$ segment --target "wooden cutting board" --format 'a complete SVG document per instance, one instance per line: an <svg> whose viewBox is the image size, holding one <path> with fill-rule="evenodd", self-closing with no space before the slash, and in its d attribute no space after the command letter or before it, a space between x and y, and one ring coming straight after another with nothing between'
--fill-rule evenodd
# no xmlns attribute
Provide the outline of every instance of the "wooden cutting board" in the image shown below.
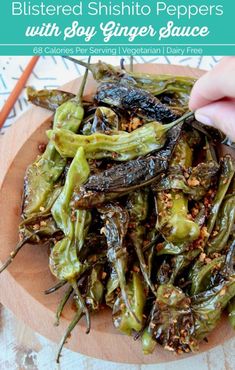
<svg viewBox="0 0 235 370"><path fill-rule="evenodd" d="M34 330L55 342L59 342L70 320L74 313L68 304L59 327L54 327L54 312L64 289L48 296L44 296L44 290L54 285L56 281L49 271L48 264L48 250L44 247L26 245L9 268L0 277L0 301L5 305ZM23 188L23 180L25 169L35 158L38 153L38 145L46 141L45 129L49 126L52 116L50 112L40 108L32 107L17 120L0 141L0 207L1 211L0 224L0 260L4 261L16 244L18 239L18 226L20 215L21 196ZM83 320L75 329L67 345L71 349L92 357L118 362L141 364L146 364L173 361L184 357L177 357L173 354L165 351L159 346L152 355L144 356L141 351L141 343L119 333L113 327L111 317L111 311L105 310L100 313L92 316L92 329L89 335L85 335L85 324ZM152 73L166 73L178 75L189 75L197 78L202 75L204 71L181 66L165 65L141 64L134 67L136 71ZM201 343L200 352L205 351L225 341L235 335L225 319L209 337L209 343ZM62 89L76 93L79 90L80 78L66 84ZM96 85L91 78L87 85L85 94L89 96L94 90Z"/></svg>

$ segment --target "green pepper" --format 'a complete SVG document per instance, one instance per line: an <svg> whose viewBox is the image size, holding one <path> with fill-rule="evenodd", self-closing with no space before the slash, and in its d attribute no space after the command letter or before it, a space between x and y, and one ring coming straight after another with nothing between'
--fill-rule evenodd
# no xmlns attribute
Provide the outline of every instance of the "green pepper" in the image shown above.
<svg viewBox="0 0 235 370"><path fill-rule="evenodd" d="M129 225L130 232L130 236L138 258L141 271L145 280L147 284L155 295L155 288L150 278L150 273L149 268L146 263L143 251L143 245L145 233L145 228L142 223L146 220L148 211L148 190L140 190L134 192L129 196L128 201L128 208L130 216L130 227Z"/></svg>
<svg viewBox="0 0 235 370"><path fill-rule="evenodd" d="M174 108L174 110L182 114L188 111L188 103L191 90L196 80L193 78L186 76L175 76L164 74L156 74L140 73L121 69L100 61L96 63L88 65L82 61L75 61L79 64L87 67L92 72L94 79L100 83L103 82L111 82L120 83L126 86L133 86L144 90L159 98L160 101L166 105Z"/></svg>
<svg viewBox="0 0 235 370"><path fill-rule="evenodd" d="M224 199L224 200L219 211L218 216L216 221L214 235L212 235L208 241L206 250L208 255L218 252L222 251L225 247L231 233L235 220L235 195L229 195Z"/></svg>
<svg viewBox="0 0 235 370"><path fill-rule="evenodd" d="M149 279L151 279L153 268L153 264L154 258L156 251L156 245L158 241L159 237L159 235L157 232L156 228L155 227L151 229L150 230L147 234L147 243L144 247L143 249L144 255L147 261L148 269L148 273Z"/></svg>
<svg viewBox="0 0 235 370"><path fill-rule="evenodd" d="M192 241L198 238L200 231L199 226L193 221L188 218L189 214L188 207L188 199L182 191L165 191L161 192L158 192L156 196L156 204L158 217L157 224L157 229L159 229L167 241L175 243L179 243L185 240ZM181 137L174 150L172 159L170 163L170 167L180 166L186 168L192 165L192 157L193 153L192 149L185 139L185 137Z"/></svg>
<svg viewBox="0 0 235 370"><path fill-rule="evenodd" d="M105 299L106 305L112 308L114 303L116 294L116 290L119 286L119 280L118 275L114 267L112 267L109 279L108 280L106 287L107 293L106 291Z"/></svg>
<svg viewBox="0 0 235 370"><path fill-rule="evenodd" d="M86 154L86 158L91 159L113 158L117 161L127 161L147 154L155 150L158 150L164 146L166 139L166 134L168 130L181 123L191 115L190 113L169 124L163 125L155 121L147 124L129 133L121 131L117 134L112 135L108 135L101 133L96 133L87 136L83 135L77 135L68 130L60 129L49 130L48 135L58 151L63 157L74 157L78 148L83 147Z"/></svg>
<svg viewBox="0 0 235 370"><path fill-rule="evenodd" d="M84 155L84 151L81 147L78 151L71 164L67 175L65 184L63 189L53 206L51 211L55 221L56 221L57 225L65 234L65 238L57 243L52 249L50 257L50 268L52 273L60 280L73 280L82 270L82 265L77 256L77 246L74 238L76 221L75 225L70 211L70 202L74 189L86 181L89 175L89 166ZM79 224L84 227L85 223ZM79 213L78 211L77 217L79 217Z"/></svg>
<svg viewBox="0 0 235 370"><path fill-rule="evenodd" d="M195 318L195 337L200 341L206 337L217 325L221 317L221 314L229 302L235 295L235 278L233 274L230 279L224 282L213 288L209 291L203 292L193 297L192 302L193 313Z"/></svg>
<svg viewBox="0 0 235 370"><path fill-rule="evenodd" d="M228 308L229 316L228 314L229 321L233 329L235 330L235 298L234 298L229 302L228 307Z"/></svg>
<svg viewBox="0 0 235 370"><path fill-rule="evenodd" d="M181 289L170 284L160 285L157 291L157 296L152 309L150 316L149 330L152 335L153 339L162 345L166 349L177 352L177 353L188 352L197 348L198 344L194 337L194 320L191 307L191 301Z"/></svg>
<svg viewBox="0 0 235 370"><path fill-rule="evenodd" d="M184 269L188 267L193 260L201 253L201 249L197 248L196 249L190 250L178 255L174 257L174 265L171 277L170 278L170 283L174 284L175 281L177 277Z"/></svg>
<svg viewBox="0 0 235 370"><path fill-rule="evenodd" d="M138 318L138 322L131 316L129 312L122 299L122 298L118 297L114 304L113 309L113 320L114 326L127 335L131 335L132 331L134 330L138 332L142 329L143 323L143 312L146 300L146 296L144 290L144 285L140 277L137 273L133 273L133 275L129 282L128 281L127 288L128 296L130 300L130 304L133 312L134 312L136 317Z"/></svg>
<svg viewBox="0 0 235 370"><path fill-rule="evenodd" d="M101 213L101 217L105 223L102 231L105 235L107 240L108 249L107 254L107 258L110 263L115 269L117 274L123 300L128 310L137 322L139 321L132 309L131 305L129 301L128 292L126 281L127 263L128 255L125 243L125 238L127 231L129 220L129 216L127 211L117 204L108 203L97 210Z"/></svg>
<svg viewBox="0 0 235 370"><path fill-rule="evenodd" d="M41 210L43 211L51 197L54 191L56 183L63 171L66 164L66 160L60 156L58 152L55 149L53 144L49 142L46 150L33 164L29 166L26 172L25 181L25 195L23 207L23 214L25 218L28 218L35 215L35 214L39 214Z"/></svg>
<svg viewBox="0 0 235 370"><path fill-rule="evenodd" d="M180 167L174 168L169 170L169 174L165 177L159 182L155 185L154 190L159 192L173 189L176 190L180 190L192 199L198 201L202 199L206 194L209 188L212 187L215 177L219 170L219 165L214 161L210 161L205 163L201 163L195 167L189 169L190 176L187 180L181 170L181 174L179 168Z"/></svg>
<svg viewBox="0 0 235 370"><path fill-rule="evenodd" d="M102 273L104 272L104 268L103 264L98 264L93 267L91 272L88 278L86 296L86 304L93 310L91 311L97 310L99 309L103 299L104 291L104 285L102 281Z"/></svg>
<svg viewBox="0 0 235 370"><path fill-rule="evenodd" d="M96 208L100 207L103 203L106 203L115 200L128 194L129 193L128 191L123 193L117 192L108 192L110 193L105 192L87 191L83 189L81 189L78 191L75 190L72 200L72 208L76 210L77 209L87 209Z"/></svg>
<svg viewBox="0 0 235 370"><path fill-rule="evenodd" d="M101 133L96 133L88 136L82 135L75 135L67 130L57 129L47 132L59 153L64 157L73 157L79 147L83 147L87 158L90 159L112 158L118 161L125 161L133 159L139 156L142 156L159 149L164 145L165 139L165 134L168 128L156 122L152 122L130 133L120 132L119 134L109 135Z"/></svg>
<svg viewBox="0 0 235 370"><path fill-rule="evenodd" d="M226 256L222 256L223 260L223 265L218 269L217 276L215 274L212 280L212 287L208 290L198 294L192 297L192 306L195 319L195 335L198 340L202 340L217 324L224 308L230 303L229 309L231 314L230 321L233 326L234 322L233 314L234 310L235 284L234 261L235 242L233 237L232 239ZM217 285L213 285L215 281L218 281ZM219 259L216 261L220 263Z"/></svg>
<svg viewBox="0 0 235 370"><path fill-rule="evenodd" d="M75 97L75 95L71 93L59 90L54 89L52 90L44 89L46 90L35 90L35 89L31 87L27 87L27 92L26 90L28 101L30 102L37 106L38 106L54 111L60 106L66 102L67 101Z"/></svg>
<svg viewBox="0 0 235 370"><path fill-rule="evenodd" d="M151 317L149 326L154 339L166 349L180 353L184 352L195 351L198 347L199 341L205 338L214 329L221 317L221 313L228 303L235 296L235 276L233 274L227 278L223 278L219 284L208 290L196 295L189 297L180 289L170 284L159 286L157 293L157 297L151 313Z"/></svg>
<svg viewBox="0 0 235 370"><path fill-rule="evenodd" d="M92 72L94 79L99 82L108 81L122 81L131 85L135 85L139 88L142 88L150 92L154 95L157 95L168 92L168 93L189 94L196 80L194 78L185 76L174 76L166 74L153 74L133 72L133 71L128 72L112 66L112 65L100 61L96 63L88 65L82 61L76 61L81 65L87 68Z"/></svg>
<svg viewBox="0 0 235 370"><path fill-rule="evenodd" d="M75 215L76 221L75 219L74 234L74 239L77 249L78 252L81 252L83 246L91 223L91 214L89 211L83 210L77 210L75 211Z"/></svg>
<svg viewBox="0 0 235 370"><path fill-rule="evenodd" d="M174 266L173 272L171 278L171 282L173 283L177 275L184 269L202 252L202 248L206 247L209 238L214 228L222 202L228 190L234 175L235 170L234 163L230 156L226 155L221 161L221 171L217 191L211 207L208 219L206 223L206 232L202 240L202 245L189 250L182 254L176 256Z"/></svg>
<svg viewBox="0 0 235 370"><path fill-rule="evenodd" d="M158 256L165 255L179 255L185 252L186 247L186 243L178 244L174 244L166 241L157 246L157 254Z"/></svg>
<svg viewBox="0 0 235 370"><path fill-rule="evenodd" d="M37 159L33 164L28 167L25 179L25 195L23 213L26 218L27 218L45 208L45 205L53 192L56 184L66 165L66 159L61 157L59 153L56 150L54 144L50 140L44 153L40 156ZM53 128L61 128L75 132L78 130L84 116L84 110L82 104L82 97L87 77L87 71L86 71L80 90L77 96L58 107L55 114Z"/></svg>
<svg viewBox="0 0 235 370"><path fill-rule="evenodd" d="M220 208L224 198L228 190L232 180L235 173L235 163L233 159L232 159L230 155L226 155L221 161L221 172L218 187L215 198L213 201L213 204L210 210L210 215L207 224L207 228L209 235L212 233L218 214Z"/></svg>
<svg viewBox="0 0 235 370"><path fill-rule="evenodd" d="M141 337L142 345L142 350L145 355L152 354L155 348L157 343L153 338L151 332L151 330L148 326L144 331Z"/></svg>
<svg viewBox="0 0 235 370"><path fill-rule="evenodd" d="M111 109L107 107L102 107L102 106L97 108L95 112L93 121L91 126L91 130L90 134L94 133L95 132L101 132L118 131L119 127L119 119L117 114Z"/></svg>
<svg viewBox="0 0 235 370"><path fill-rule="evenodd" d="M199 267L197 261L194 265L191 274L192 281L191 290L191 294L194 295L206 290L207 290L210 284L210 279L214 271L219 270L224 263L226 257L222 256L214 259L210 262L204 265L203 264L201 265L199 260Z"/></svg>

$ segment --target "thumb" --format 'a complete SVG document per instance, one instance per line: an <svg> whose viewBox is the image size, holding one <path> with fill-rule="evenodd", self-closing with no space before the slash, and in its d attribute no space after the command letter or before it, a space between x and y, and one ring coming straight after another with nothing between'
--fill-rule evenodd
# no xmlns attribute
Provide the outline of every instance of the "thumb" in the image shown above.
<svg viewBox="0 0 235 370"><path fill-rule="evenodd" d="M223 101L214 102L196 110L195 112L195 116L198 121L205 124L209 126L213 126L222 131L226 135L233 141L235 141L235 100L221 100Z"/></svg>

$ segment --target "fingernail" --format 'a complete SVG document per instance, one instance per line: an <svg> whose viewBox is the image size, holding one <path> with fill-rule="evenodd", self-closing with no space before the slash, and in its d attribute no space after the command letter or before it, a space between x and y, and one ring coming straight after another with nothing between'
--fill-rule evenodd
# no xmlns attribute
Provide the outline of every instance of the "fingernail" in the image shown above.
<svg viewBox="0 0 235 370"><path fill-rule="evenodd" d="M203 114L195 112L195 116L196 120L204 124L209 126L213 126L213 122L211 118Z"/></svg>

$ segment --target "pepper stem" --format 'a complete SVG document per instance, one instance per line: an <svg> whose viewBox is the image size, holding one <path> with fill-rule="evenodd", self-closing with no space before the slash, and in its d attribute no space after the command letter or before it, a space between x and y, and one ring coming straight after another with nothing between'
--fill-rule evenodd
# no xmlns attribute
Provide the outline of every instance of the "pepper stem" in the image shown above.
<svg viewBox="0 0 235 370"><path fill-rule="evenodd" d="M36 231L30 235L26 237L16 245L15 249L11 252L9 256L5 262L0 268L0 274L9 266L18 253L21 249L31 238L37 234L40 230L39 230L37 231Z"/></svg>
<svg viewBox="0 0 235 370"><path fill-rule="evenodd" d="M164 127L168 130L185 121L191 118L194 118L194 112L191 112L191 111L187 113L182 116L176 120L168 124L164 125Z"/></svg>
<svg viewBox="0 0 235 370"><path fill-rule="evenodd" d="M86 334L89 334L91 326L90 319L90 314L88 309L80 292L78 288L78 286L76 280L74 281L72 281L71 284L74 290L75 294L75 299L78 305L82 308L82 312L84 313L86 318L87 326Z"/></svg>
<svg viewBox="0 0 235 370"><path fill-rule="evenodd" d="M58 290L66 284L67 284L67 281L60 281L60 282L48 289L44 291L44 294L47 295L53 293Z"/></svg>
<svg viewBox="0 0 235 370"><path fill-rule="evenodd" d="M82 315L82 311L78 308L78 310L73 319L69 325L60 343L56 358L56 362L59 363L60 358L62 350L66 341L70 335L70 334L79 321Z"/></svg>
<svg viewBox="0 0 235 370"><path fill-rule="evenodd" d="M63 310L73 291L73 289L71 285L66 291L63 296L61 300L58 305L56 313L56 319L55 326L58 326L59 324L60 318Z"/></svg>

